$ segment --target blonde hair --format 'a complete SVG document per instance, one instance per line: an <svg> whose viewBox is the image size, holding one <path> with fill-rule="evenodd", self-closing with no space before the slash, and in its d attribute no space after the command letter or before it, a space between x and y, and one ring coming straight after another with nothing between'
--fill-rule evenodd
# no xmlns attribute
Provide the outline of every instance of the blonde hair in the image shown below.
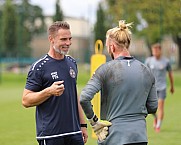
<svg viewBox="0 0 181 145"><path fill-rule="evenodd" d="M131 28L131 27L133 23L128 23L126 24L125 20L120 20L119 22L119 26L113 28L108 30L106 34L106 37L114 41L118 46L123 47L129 48L129 47L131 40L131 32L129 28Z"/></svg>

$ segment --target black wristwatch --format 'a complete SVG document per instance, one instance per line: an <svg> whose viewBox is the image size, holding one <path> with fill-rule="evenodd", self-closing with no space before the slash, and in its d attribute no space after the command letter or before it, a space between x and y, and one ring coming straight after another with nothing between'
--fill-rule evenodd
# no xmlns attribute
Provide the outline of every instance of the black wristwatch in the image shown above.
<svg viewBox="0 0 181 145"><path fill-rule="evenodd" d="M80 127L83 127L87 128L87 124L80 124Z"/></svg>

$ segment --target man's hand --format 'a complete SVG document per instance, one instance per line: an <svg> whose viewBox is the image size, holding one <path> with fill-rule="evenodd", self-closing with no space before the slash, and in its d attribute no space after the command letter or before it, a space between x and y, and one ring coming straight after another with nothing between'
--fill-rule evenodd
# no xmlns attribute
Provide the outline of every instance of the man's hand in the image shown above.
<svg viewBox="0 0 181 145"><path fill-rule="evenodd" d="M101 141L105 140L108 134L108 127L104 127L96 131L95 130L95 134L97 135L99 141Z"/></svg>
<svg viewBox="0 0 181 145"><path fill-rule="evenodd" d="M85 127L81 127L82 134L84 143L86 143L88 138L87 128Z"/></svg>
<svg viewBox="0 0 181 145"><path fill-rule="evenodd" d="M174 92L174 87L172 85L170 89L171 94L175 93Z"/></svg>
<svg viewBox="0 0 181 145"><path fill-rule="evenodd" d="M96 124L92 126L93 129L95 133L101 129L104 129L102 128L110 126L113 124L111 122L104 120L99 120L95 123Z"/></svg>
<svg viewBox="0 0 181 145"><path fill-rule="evenodd" d="M64 87L63 82L65 81L56 81L58 82L54 82L49 88L50 92L49 91L50 94L55 96L59 96L63 94L65 88Z"/></svg>
<svg viewBox="0 0 181 145"><path fill-rule="evenodd" d="M108 127L112 125L112 123L108 121L104 120L98 120L98 119L95 114L90 120L89 118L89 122L91 123L93 129L99 140L100 141L101 141L105 140L107 135L108 135Z"/></svg>

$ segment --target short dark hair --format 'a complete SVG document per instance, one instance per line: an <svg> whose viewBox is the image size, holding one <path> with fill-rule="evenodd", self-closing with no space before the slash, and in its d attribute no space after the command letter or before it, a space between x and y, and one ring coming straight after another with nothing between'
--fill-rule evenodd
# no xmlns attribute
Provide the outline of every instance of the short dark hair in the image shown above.
<svg viewBox="0 0 181 145"><path fill-rule="evenodd" d="M157 48L161 49L161 44L160 43L156 43L152 45L151 48Z"/></svg>
<svg viewBox="0 0 181 145"><path fill-rule="evenodd" d="M70 29L70 26L67 22L63 21L57 21L55 22L49 27L47 31L48 31L48 35L55 35L56 32L60 29Z"/></svg>

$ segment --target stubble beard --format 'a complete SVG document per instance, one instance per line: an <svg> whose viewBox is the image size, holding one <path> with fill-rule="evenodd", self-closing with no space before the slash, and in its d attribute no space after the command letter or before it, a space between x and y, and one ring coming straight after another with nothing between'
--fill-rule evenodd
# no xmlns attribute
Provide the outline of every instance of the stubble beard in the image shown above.
<svg viewBox="0 0 181 145"><path fill-rule="evenodd" d="M58 53L62 55L67 55L69 51L64 51L59 49L54 46L53 45L54 50ZM61 48L63 48L62 46Z"/></svg>

